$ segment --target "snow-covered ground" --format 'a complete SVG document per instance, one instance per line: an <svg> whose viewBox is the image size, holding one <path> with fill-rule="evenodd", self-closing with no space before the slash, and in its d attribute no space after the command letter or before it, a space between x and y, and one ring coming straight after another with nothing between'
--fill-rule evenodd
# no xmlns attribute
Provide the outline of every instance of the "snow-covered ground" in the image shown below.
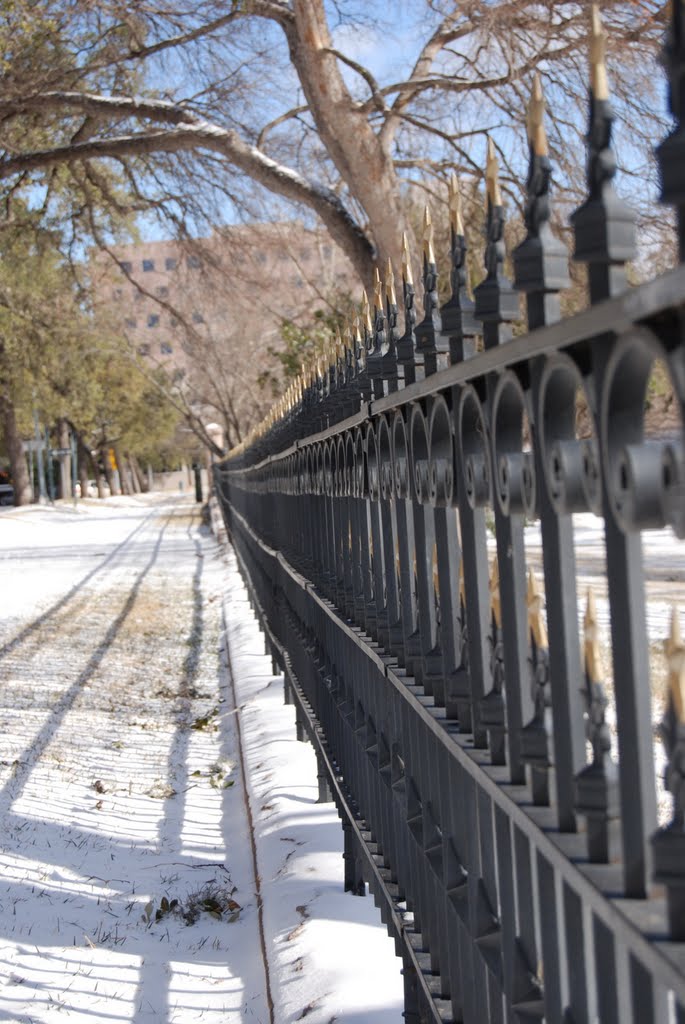
<svg viewBox="0 0 685 1024"><path fill-rule="evenodd" d="M0 518L0 1022L88 1021L245 1022L284 1024L292 1021L400 1024L402 1004L400 964L370 901L342 892L342 837L332 805L317 805L316 769L312 749L296 742L293 709L282 704L282 678L273 676L235 568L200 524L197 510L185 497L151 497L7 511ZM238 741L236 719L241 721L242 753Z"/></svg>
<svg viewBox="0 0 685 1024"><path fill-rule="evenodd" d="M77 1021L249 1022L283 1024L305 1019L311 1024L400 1024L402 1008L400 965L371 902L342 892L342 835L333 806L317 804L316 765L311 747L296 742L293 709L283 704L282 676L274 676L233 560L200 525L198 512L187 497L153 496L0 512L0 1022ZM685 604L685 546L665 530L645 537L649 633L656 652L667 633L672 604ZM601 522L593 517L576 517L580 592L590 580L597 591L600 628L609 640ZM539 531L525 531L529 564L540 567ZM670 800L662 795L661 810L667 817Z"/></svg>

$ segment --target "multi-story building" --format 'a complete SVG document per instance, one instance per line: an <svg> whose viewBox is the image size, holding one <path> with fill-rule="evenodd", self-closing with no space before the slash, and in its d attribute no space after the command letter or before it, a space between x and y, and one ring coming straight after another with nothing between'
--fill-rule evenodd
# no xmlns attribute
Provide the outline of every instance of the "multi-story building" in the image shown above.
<svg viewBox="0 0 685 1024"><path fill-rule="evenodd" d="M280 349L282 320L302 322L315 310L331 308L341 295L352 294L358 299L360 286L347 259L323 232L306 228L299 222L234 226L215 231L210 238L189 242L159 241L118 246L113 250L116 262L99 254L92 271L98 297L112 313L114 321L144 365L163 367L176 387L195 405L207 407L210 419L228 421L227 430L235 438L235 426L253 421L257 406L263 408L266 397L259 382L268 370L279 366L270 351Z"/></svg>

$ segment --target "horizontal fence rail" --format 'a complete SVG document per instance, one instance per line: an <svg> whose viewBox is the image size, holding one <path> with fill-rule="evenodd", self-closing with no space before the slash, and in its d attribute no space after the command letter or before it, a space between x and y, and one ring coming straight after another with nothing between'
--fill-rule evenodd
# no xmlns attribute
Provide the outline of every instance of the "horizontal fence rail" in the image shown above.
<svg viewBox="0 0 685 1024"><path fill-rule="evenodd" d="M424 225L423 316L420 320L407 253L403 268L403 317L395 297L392 272L348 337L297 382L259 430L215 469L215 485L232 542L274 660L285 670L287 696L296 702L298 731L315 743L322 799L335 798L345 828L346 888L360 893L368 881L404 962L407 1020L573 1024L685 1024L685 651L676 610L664 650L668 686L660 728L671 811L657 828L651 655L646 616L643 533L665 527L685 539L685 266L627 291L625 264L633 254L633 216L614 191L610 104L596 44L588 130L588 200L572 215L576 259L588 267L591 308L561 321L558 292L567 284L567 255L550 230L550 173L538 83L531 104L526 239L513 253L514 283L504 277L504 216L493 146L488 154L486 275L470 301L466 287L466 248L457 186L451 185L451 297L440 307L430 217ZM675 127L659 148L663 200L676 207L681 258L685 257L685 136L679 120L685 95L685 21L681 3L674 1L666 57ZM591 512L604 527L599 567L607 598L579 593L578 518ZM657 364L672 390L678 425L655 433L645 422L645 396ZM526 297L528 334L511 338L521 291ZM600 600L608 609L605 649ZM594 13L595 43L603 32Z"/></svg>

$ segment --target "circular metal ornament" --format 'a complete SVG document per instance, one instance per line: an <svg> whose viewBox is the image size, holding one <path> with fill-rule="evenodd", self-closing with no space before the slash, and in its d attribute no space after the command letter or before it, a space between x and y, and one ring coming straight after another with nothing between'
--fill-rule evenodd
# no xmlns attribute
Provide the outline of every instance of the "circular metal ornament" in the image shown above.
<svg viewBox="0 0 685 1024"><path fill-rule="evenodd" d="M473 386L469 385L462 390L457 411L458 439L458 449L457 462L461 465L464 490L470 507L474 509L491 505L491 485L492 475L485 414L479 397Z"/></svg>
<svg viewBox="0 0 685 1024"><path fill-rule="evenodd" d="M435 507L449 507L455 503L456 496L455 485L453 423L451 412L443 396L438 396L431 408L429 423L429 452L430 502Z"/></svg>
<svg viewBox="0 0 685 1024"><path fill-rule="evenodd" d="M492 436L493 462L496 468L495 492L500 507L504 515L521 514L537 518L534 456L532 448L533 438L527 411L526 397L518 377L512 371L505 371L499 376L492 404ZM529 448L525 450L524 425L528 419Z"/></svg>

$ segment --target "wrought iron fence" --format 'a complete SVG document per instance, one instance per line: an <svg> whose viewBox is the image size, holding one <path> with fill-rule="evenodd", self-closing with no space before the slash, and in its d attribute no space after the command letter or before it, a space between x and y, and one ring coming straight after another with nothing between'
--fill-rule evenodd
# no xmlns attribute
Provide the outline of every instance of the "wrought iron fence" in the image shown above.
<svg viewBox="0 0 685 1024"><path fill-rule="evenodd" d="M525 241L513 252L514 284L504 277L504 215L492 143L488 151L486 276L470 301L466 286L466 247L457 185L451 184L451 297L440 307L430 216L425 217L423 246L423 316L419 320L408 252L402 268L403 318L396 300L391 268L349 335L298 380L260 428L216 469L216 486L230 535L274 660L285 670L287 698L296 702L299 736L311 738L318 755L321 799L335 798L345 829L346 888L360 893L368 881L404 962L407 1020L631 1024L685 1022L685 651L675 610L665 652L669 687L661 728L672 807L668 823L657 829L650 659L644 582L643 531L666 527L685 538L684 404L685 400L685 266L628 291L624 264L633 256L634 217L614 192L610 105L601 55L601 27L594 15L595 57L589 105L587 200L572 216L576 259L588 267L591 309L561 321L558 292L567 284L567 255L550 230L550 175L539 83L531 100ZM681 258L685 258L685 132L679 122L685 100L685 14L674 1L666 57L675 127L658 150L664 201L677 209ZM605 686L595 594L590 592L580 627L575 515L591 512L603 522L612 687ZM670 436L649 437L645 427L645 392L656 360L666 370L680 424ZM519 316L519 292L525 293L529 333L512 339L510 326ZM531 524L539 524L540 573L528 543ZM578 431L578 408L585 408L586 431Z"/></svg>

